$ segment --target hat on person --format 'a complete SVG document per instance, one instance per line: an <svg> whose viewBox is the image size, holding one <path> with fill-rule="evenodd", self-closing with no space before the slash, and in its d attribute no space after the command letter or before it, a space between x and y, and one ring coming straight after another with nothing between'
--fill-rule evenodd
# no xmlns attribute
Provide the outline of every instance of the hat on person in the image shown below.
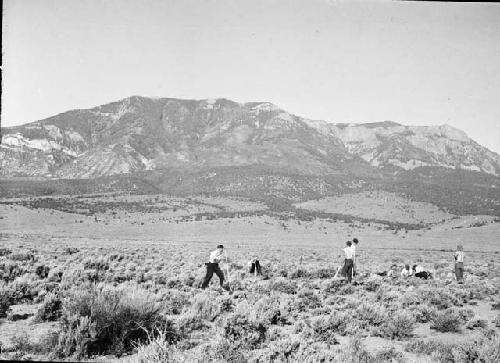
<svg viewBox="0 0 500 363"><path fill-rule="evenodd" d="M216 247L222 249L225 247L221 244Z"/></svg>

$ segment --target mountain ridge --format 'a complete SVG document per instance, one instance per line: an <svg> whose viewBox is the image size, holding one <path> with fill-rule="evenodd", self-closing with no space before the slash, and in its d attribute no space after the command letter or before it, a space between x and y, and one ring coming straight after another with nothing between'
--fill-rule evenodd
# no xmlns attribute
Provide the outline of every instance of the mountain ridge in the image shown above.
<svg viewBox="0 0 500 363"><path fill-rule="evenodd" d="M29 176L67 178L89 178L184 166L200 167L237 166L259 164L288 169L298 173L314 175L342 173L354 168L367 173L382 169L410 170L424 166L470 170L500 176L500 156L475 142L462 131L448 125L432 126L407 126L391 121L373 122L362 124L331 123L320 120L312 120L294 115L269 102L253 102L239 103L224 98L196 100L132 96L92 108L71 110L42 120L2 129L3 138L0 147L0 175L5 177L14 176Z"/></svg>

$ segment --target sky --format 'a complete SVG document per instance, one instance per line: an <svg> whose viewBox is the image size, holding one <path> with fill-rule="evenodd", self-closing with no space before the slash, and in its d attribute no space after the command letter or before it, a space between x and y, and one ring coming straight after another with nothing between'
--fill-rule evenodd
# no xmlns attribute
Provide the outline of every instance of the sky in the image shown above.
<svg viewBox="0 0 500 363"><path fill-rule="evenodd" d="M451 125L464 131L477 142L500 154L500 4L476 3L305 0L161 0L4 0L2 39L3 43L2 126L6 127L42 119L72 109L93 107L134 95L199 99L224 97L238 102L269 101L298 116L334 122L351 122L358 123L391 120L407 125Z"/></svg>

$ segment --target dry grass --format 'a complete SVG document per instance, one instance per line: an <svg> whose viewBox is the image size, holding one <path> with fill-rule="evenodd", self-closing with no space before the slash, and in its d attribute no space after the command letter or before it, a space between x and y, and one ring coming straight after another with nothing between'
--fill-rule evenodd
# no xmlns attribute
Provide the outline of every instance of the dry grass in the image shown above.
<svg viewBox="0 0 500 363"><path fill-rule="evenodd" d="M117 227L101 232L95 225L88 238L80 223L71 232L65 224L57 225L59 216L53 220L46 213L39 218L47 223L43 232L13 233L24 222L13 223L2 237L0 254L0 332L1 358L19 359L24 357L89 360L96 356L112 354L118 357L132 353L138 361L213 361L248 362L267 361L314 362L318 361L359 362L406 361L411 354L428 359L466 361L465 357L477 357L487 362L498 356L498 314L483 314L477 307L478 302L496 306L500 287L497 266L500 262L500 253L484 253L480 248L467 251L466 284L457 286L452 275L453 261L449 245L441 246L438 232L429 232L426 242L418 246L411 245L421 240L416 233L395 236L389 231L378 231L365 226L366 230L322 221L300 224L290 220L286 231L275 220L246 218L185 223L184 229L212 232L217 227L229 235L224 242L232 259L230 269L231 294L219 288L216 276L207 290L199 290L198 285L204 273L204 262L215 243L209 234L187 241L165 240L154 227L150 230L123 222L122 229L134 228L128 240L121 237ZM340 261L340 248L348 232L360 236L358 284L347 285L332 278ZM387 270L393 262L401 266L408 262L417 262L434 271L435 280L383 278L370 273ZM6 320L13 307L34 306L36 314L18 322L30 326L13 341L2 337L2 324L16 324ZM57 331L44 341L29 330L55 320L58 324ZM256 278L246 272L246 263L253 254L260 257L265 275ZM235 230L252 231L272 236L258 241L258 236L248 240L232 235ZM343 238L333 243L324 236L325 229ZM492 226L477 227L474 234L491 233ZM431 343L422 332L431 327L434 335ZM385 342L379 346L370 345L370 338ZM162 227L167 228L181 228L174 222ZM460 343L477 338L477 344ZM458 342L453 344L445 340L450 336ZM362 233L378 233L376 239ZM118 237L109 237L110 231L117 232ZM204 200L213 203L222 201Z"/></svg>

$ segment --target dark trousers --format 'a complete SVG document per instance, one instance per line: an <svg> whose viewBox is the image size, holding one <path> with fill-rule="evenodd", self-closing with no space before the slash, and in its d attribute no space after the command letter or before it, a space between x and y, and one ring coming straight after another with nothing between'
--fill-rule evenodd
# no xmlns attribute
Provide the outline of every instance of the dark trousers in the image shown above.
<svg viewBox="0 0 500 363"><path fill-rule="evenodd" d="M455 272L456 278L458 282L463 282L463 273L464 271L463 262L456 262L455 265Z"/></svg>
<svg viewBox="0 0 500 363"><path fill-rule="evenodd" d="M257 274L261 274L261 266L258 260L257 260L251 264L249 272L252 273L256 272L255 271L256 269L257 273Z"/></svg>
<svg viewBox="0 0 500 363"><path fill-rule="evenodd" d="M224 279L224 275L221 269L220 268L218 263L206 263L207 270L206 273L204 280L202 284L202 288L205 289L208 285L214 273L219 277L220 282L220 286L223 286Z"/></svg>
<svg viewBox="0 0 500 363"><path fill-rule="evenodd" d="M422 272L415 273L415 275L414 276L419 278L427 280L430 276L430 275L431 274L426 271L422 271Z"/></svg>
<svg viewBox="0 0 500 363"><path fill-rule="evenodd" d="M353 275L353 266L354 268L353 260L351 259L345 259L343 270L343 275L347 277L348 284L349 283L351 283Z"/></svg>

